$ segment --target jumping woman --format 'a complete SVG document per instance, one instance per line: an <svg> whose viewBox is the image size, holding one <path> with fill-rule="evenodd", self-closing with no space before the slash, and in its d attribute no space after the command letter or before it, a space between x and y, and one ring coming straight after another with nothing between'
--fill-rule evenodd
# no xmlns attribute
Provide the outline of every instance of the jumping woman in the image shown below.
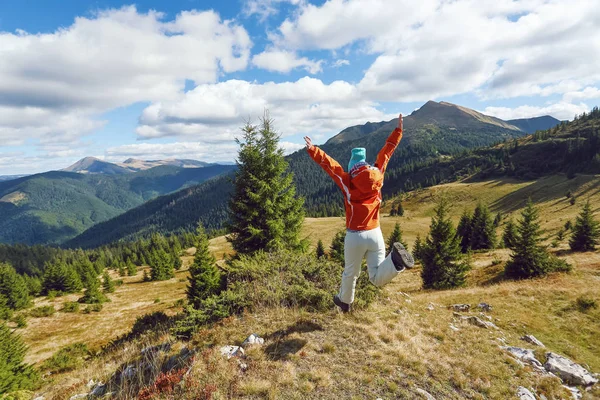
<svg viewBox="0 0 600 400"><path fill-rule="evenodd" d="M414 266L414 260L410 253L398 242L394 243L392 252L386 257L385 250L385 242L380 228L379 211L382 200L381 192L386 168L391 156L402 139L403 129L403 117L400 113L397 127L390 135L377 156L375 163L371 165L366 162L366 148L356 148L352 149L347 173L339 163L313 144L309 136L305 137L307 151L310 156L334 181L343 193L346 216L346 233L344 247L344 256L345 264L340 291L332 300L344 312L349 312L355 296L355 286L361 270L362 261L366 256L369 278L374 285L382 287L391 281L403 270Z"/></svg>

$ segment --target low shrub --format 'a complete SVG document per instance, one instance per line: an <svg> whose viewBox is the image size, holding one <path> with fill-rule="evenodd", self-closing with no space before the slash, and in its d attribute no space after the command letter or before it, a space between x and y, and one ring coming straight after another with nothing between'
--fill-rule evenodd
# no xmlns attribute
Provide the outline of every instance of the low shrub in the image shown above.
<svg viewBox="0 0 600 400"><path fill-rule="evenodd" d="M201 325L219 320L241 312L245 309L254 310L264 307L298 307L313 311L322 311L332 308L332 296L338 289L342 268L338 262L323 258L317 259L311 254L285 251L269 253L259 252L252 256L243 256L230 262L227 269L227 288L219 294L203 300L197 310L188 306L172 330L173 334L182 338L189 338ZM357 295L354 305L355 310L366 307L378 296L379 290L369 282L367 273L362 273L357 284Z"/></svg>
<svg viewBox="0 0 600 400"><path fill-rule="evenodd" d="M92 312L99 312L102 310L103 306L102 304L90 304L82 311L83 313L88 314Z"/></svg>
<svg viewBox="0 0 600 400"><path fill-rule="evenodd" d="M170 323L170 319L163 311L158 311L153 313L144 315L137 318L129 334L127 335L130 339L141 335L149 330L153 330L160 326L164 326Z"/></svg>
<svg viewBox="0 0 600 400"><path fill-rule="evenodd" d="M74 313L79 311L79 303L77 302L66 302L63 304L63 308L60 310L63 312L70 313Z"/></svg>
<svg viewBox="0 0 600 400"><path fill-rule="evenodd" d="M29 311L29 315L36 318L52 316L56 311L54 307L55 306L49 305L48 306L44 306L33 308L33 309Z"/></svg>
<svg viewBox="0 0 600 400"><path fill-rule="evenodd" d="M16 323L17 328L24 328L27 326L27 322L26 317L23 313L20 313L15 316L12 319L13 322Z"/></svg>
<svg viewBox="0 0 600 400"><path fill-rule="evenodd" d="M586 312L590 310L595 309L598 307L596 300L588 296L583 295L585 296L581 296L576 299L575 304L576 308L581 312Z"/></svg>
<svg viewBox="0 0 600 400"><path fill-rule="evenodd" d="M82 343L76 343L69 345L62 348L50 358L43 362L42 368L48 372L57 373L65 372L74 370L82 366L85 360L90 356L90 352L86 344Z"/></svg>

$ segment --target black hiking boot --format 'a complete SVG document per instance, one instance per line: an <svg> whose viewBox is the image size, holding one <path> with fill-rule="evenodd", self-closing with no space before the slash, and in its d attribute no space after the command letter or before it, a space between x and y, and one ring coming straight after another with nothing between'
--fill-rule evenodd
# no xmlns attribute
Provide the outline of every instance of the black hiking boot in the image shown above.
<svg viewBox="0 0 600 400"><path fill-rule="evenodd" d="M406 268L406 269L410 269L414 267L415 263L413 256L409 253L401 243L395 242L392 249L392 261L397 270L401 271Z"/></svg>
<svg viewBox="0 0 600 400"><path fill-rule="evenodd" d="M334 304L340 308L343 313L348 313L350 310L350 304L349 304L342 302L338 295L335 295L333 299Z"/></svg>

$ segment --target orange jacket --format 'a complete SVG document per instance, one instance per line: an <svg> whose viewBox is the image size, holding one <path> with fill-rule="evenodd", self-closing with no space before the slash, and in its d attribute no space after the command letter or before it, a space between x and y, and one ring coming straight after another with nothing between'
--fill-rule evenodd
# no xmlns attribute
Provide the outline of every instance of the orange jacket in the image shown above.
<svg viewBox="0 0 600 400"><path fill-rule="evenodd" d="M307 150L311 158L320 165L327 174L331 176L338 187L343 191L346 215L346 227L352 230L361 231L374 229L379 226L379 211L382 200L381 191L386 168L391 156L402 138L402 130L396 128L387 139L385 144L378 155L374 166L365 165L352 172L352 176L344 170L341 165L322 150L315 146Z"/></svg>

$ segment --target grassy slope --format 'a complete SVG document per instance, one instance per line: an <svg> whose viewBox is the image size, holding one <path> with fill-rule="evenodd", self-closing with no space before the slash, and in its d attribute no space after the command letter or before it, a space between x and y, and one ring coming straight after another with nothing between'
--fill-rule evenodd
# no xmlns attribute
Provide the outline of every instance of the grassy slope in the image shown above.
<svg viewBox="0 0 600 400"><path fill-rule="evenodd" d="M334 313L311 314L296 310L271 310L230 320L197 336L195 344L238 344L253 331L268 339L265 349L252 351L248 372L241 379L236 366L208 353L196 362L193 374L199 384L217 384L222 394L227 387L236 389L231 394L262 398L416 398L415 387L424 388L438 398L510 398L518 385L533 386L558 396L556 384L535 377L521 368L497 346L503 336L510 345L529 347L518 339L523 334L534 334L551 350L586 364L595 372L600 371L600 341L594 336L600 329L600 310L583 313L571 308L576 298L585 295L600 301L600 253L563 254L575 267L574 273L537 280L487 285L503 267L492 263L494 259L506 260L510 254L505 250L475 254L468 287L460 290L431 292L422 290L418 270L405 273L385 289L383 299L368 309L349 316ZM455 219L465 206L471 210L479 199L489 202L494 210L516 213L528 196L539 202L544 227L554 232L568 219L573 219L580 207L570 206L563 194L572 189L580 204L587 196L600 205L600 177L583 177L570 180L557 176L526 183L505 180L479 183L454 183L412 193L404 202L406 217L383 217L383 234L388 235L396 221L401 222L406 237L411 244L417 233L426 234L436 198L443 192L453 200ZM95 347L128 330L137 315L157 310L178 311L171 308L175 300L184 297L185 283L179 281L186 273L182 271L175 279L162 283L135 283L142 277L128 278L100 313L87 315L59 313L52 318L32 319L22 333L31 348L28 360L38 361L50 355L58 346L75 341L83 341ZM491 303L494 309L490 314L502 332L484 330L453 322L452 315L444 306L455 303L477 303L481 301ZM74 385L71 393L81 393L80 387L91 378L104 379L129 355L116 354L94 361L85 370L65 374L61 385L46 389L50 395L67 383ZM306 219L304 233L315 243L320 238L327 244L344 223L341 218ZM219 256L230 249L223 237L212 241L212 250ZM454 323L462 330L454 332L448 326ZM435 305L434 311L425 310L429 302ZM276 334L283 329L292 332L284 336ZM154 304L154 298L160 298L162 303ZM566 249L566 240L559 249Z"/></svg>

